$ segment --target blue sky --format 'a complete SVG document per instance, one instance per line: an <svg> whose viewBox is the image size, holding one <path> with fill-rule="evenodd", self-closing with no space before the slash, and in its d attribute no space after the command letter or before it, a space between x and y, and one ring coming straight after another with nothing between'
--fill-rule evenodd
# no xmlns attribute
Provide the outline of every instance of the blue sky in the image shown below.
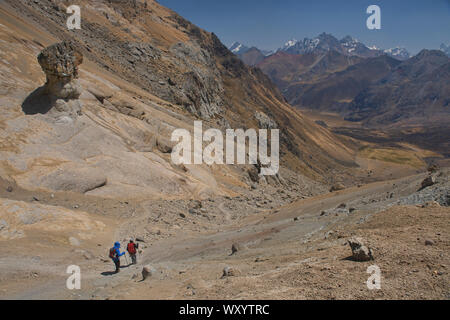
<svg viewBox="0 0 450 320"><path fill-rule="evenodd" d="M250 46L256 46L262 49L274 49L279 47L285 42L293 38L300 39L307 37L314 37L323 32L331 33L340 39L346 35L350 35L362 41L368 45L375 45L381 48L389 48L401 45L414 54L424 48L437 49L441 43L450 43L450 0L277 0L158 0L159 3L172 9L195 24L218 35L222 42L229 47L235 40ZM373 4L380 5L382 30L367 30L366 21L369 16L366 12L367 7Z"/></svg>

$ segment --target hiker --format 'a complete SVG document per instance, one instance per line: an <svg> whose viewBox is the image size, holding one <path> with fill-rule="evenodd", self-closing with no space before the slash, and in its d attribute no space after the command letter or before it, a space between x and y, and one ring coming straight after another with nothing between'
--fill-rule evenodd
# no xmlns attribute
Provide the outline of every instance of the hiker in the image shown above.
<svg viewBox="0 0 450 320"><path fill-rule="evenodd" d="M128 243L127 250L132 260L132 264L137 264L137 260L136 256L138 247L139 246L136 242L136 245L133 241L133 239L130 239L130 242Z"/></svg>
<svg viewBox="0 0 450 320"><path fill-rule="evenodd" d="M114 247L111 248L109 253L109 257L111 258L114 263L116 268L115 273L121 272L120 271L120 257L124 255L125 253L125 251L121 253L120 252L120 244L119 242L115 242Z"/></svg>

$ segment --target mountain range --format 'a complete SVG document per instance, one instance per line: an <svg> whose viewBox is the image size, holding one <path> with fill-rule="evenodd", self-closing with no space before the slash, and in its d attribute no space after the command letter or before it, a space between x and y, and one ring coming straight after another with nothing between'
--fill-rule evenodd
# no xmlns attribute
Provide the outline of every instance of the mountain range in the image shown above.
<svg viewBox="0 0 450 320"><path fill-rule="evenodd" d="M301 41L294 39L288 41L281 47L274 51L268 51L260 50L255 47L249 47L237 42L233 43L230 49L233 53L237 55L246 63L250 64L255 61L247 58L247 54L251 49L253 57L255 55L255 51L260 51L260 56L263 57L268 56L280 52L284 52L290 54L296 54L325 53L331 51L335 51L348 56L369 57L374 57L382 55L388 55L400 60L404 60L411 57L410 53L405 48L397 47L384 50L378 48L374 46L368 46L356 39L350 36L347 36L340 40L339 40L330 34L323 33L313 39L305 38Z"/></svg>
<svg viewBox="0 0 450 320"><path fill-rule="evenodd" d="M323 33L312 39L306 38L301 41L291 40L271 55L258 54L256 49L236 44L233 50L245 63L260 68L276 84L290 104L299 108L328 112L337 112L350 121L361 121L368 125L417 124L445 125L450 119L449 105L450 79L448 70L449 62L449 47L443 44L440 50L424 50L412 58L404 48L393 48L385 50L367 46L348 35L340 40L329 34Z"/></svg>

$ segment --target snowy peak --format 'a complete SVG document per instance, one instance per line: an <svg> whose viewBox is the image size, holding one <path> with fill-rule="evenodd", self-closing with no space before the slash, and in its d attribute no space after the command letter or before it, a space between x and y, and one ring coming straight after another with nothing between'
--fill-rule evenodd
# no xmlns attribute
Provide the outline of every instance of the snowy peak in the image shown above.
<svg viewBox="0 0 450 320"><path fill-rule="evenodd" d="M442 51L448 56L450 57L450 43L449 45L441 44L440 49Z"/></svg>
<svg viewBox="0 0 450 320"><path fill-rule="evenodd" d="M364 58L368 58L377 57L383 55L387 55L396 59L404 61L412 57L410 54L404 47L397 47L384 50L374 46L368 46L357 39L349 35L339 40L331 34L323 33L314 38L305 38L302 40L298 40L294 38L284 43L282 47L275 51L266 51L244 45L239 42L236 42L231 45L229 49L235 54L241 57L248 52L252 52L257 50L264 56L269 56L277 52L282 52L295 55L302 54L325 54L332 51L335 51L346 56L354 56ZM450 54L450 47L443 44L440 49L448 55Z"/></svg>
<svg viewBox="0 0 450 320"><path fill-rule="evenodd" d="M288 50L290 48L295 46L298 42L298 40L294 39L287 41L282 48L283 51Z"/></svg>
<svg viewBox="0 0 450 320"><path fill-rule="evenodd" d="M394 47L396 48L387 49L383 51L386 54L394 58L396 58L400 60L406 60L410 58L411 56L410 54L405 48L401 47Z"/></svg>
<svg viewBox="0 0 450 320"><path fill-rule="evenodd" d="M286 42L284 46L278 50L291 54L325 53L331 51L336 51L342 54L350 56L357 56L366 58L379 56L385 54L400 60L405 60L411 57L408 51L404 48L398 47L386 50L379 49L375 46L368 46L356 39L348 35L338 41L332 34L323 33L313 39L307 38L300 41L294 39Z"/></svg>
<svg viewBox="0 0 450 320"><path fill-rule="evenodd" d="M229 50L235 54L242 54L249 50L249 48L238 42L234 42L230 47Z"/></svg>

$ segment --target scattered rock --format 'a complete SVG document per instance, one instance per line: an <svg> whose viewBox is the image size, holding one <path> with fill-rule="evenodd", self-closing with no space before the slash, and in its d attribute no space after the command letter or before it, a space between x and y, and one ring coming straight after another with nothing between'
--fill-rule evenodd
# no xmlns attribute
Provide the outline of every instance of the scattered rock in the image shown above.
<svg viewBox="0 0 450 320"><path fill-rule="evenodd" d="M175 144L168 139L167 139L161 136L158 136L156 140L156 145L159 151L163 153L167 154L171 153L174 145Z"/></svg>
<svg viewBox="0 0 450 320"><path fill-rule="evenodd" d="M8 186L6 190L7 192L11 193L13 190L14 189L10 186Z"/></svg>
<svg viewBox="0 0 450 320"><path fill-rule="evenodd" d="M145 241L143 237L135 237L135 241L140 242L146 243L145 242Z"/></svg>
<svg viewBox="0 0 450 320"><path fill-rule="evenodd" d="M436 243L432 240L430 239L426 239L428 240L425 240L425 245L428 246L432 246Z"/></svg>
<svg viewBox="0 0 450 320"><path fill-rule="evenodd" d="M193 200L191 203L191 208L195 209L199 209L202 208L202 202L198 200Z"/></svg>
<svg viewBox="0 0 450 320"><path fill-rule="evenodd" d="M354 238L351 238L348 242L351 248L353 255L352 257L354 261L361 261L359 262L374 260L372 250L366 246L364 244L363 239L362 239L358 237Z"/></svg>
<svg viewBox="0 0 450 320"><path fill-rule="evenodd" d="M143 267L142 272L142 277L143 277L142 281L144 281L149 277L153 275L156 271L152 266L148 265L147 265Z"/></svg>
<svg viewBox="0 0 450 320"><path fill-rule="evenodd" d="M233 243L232 246L231 250L232 250L231 256L232 255L238 252L239 250L240 252L240 245L236 243Z"/></svg>
<svg viewBox="0 0 450 320"><path fill-rule="evenodd" d="M256 183L259 182L260 177L259 175L259 171L257 167L255 166L251 166L247 171L249 177L251 181ZM253 184L252 185L253 187Z"/></svg>
<svg viewBox="0 0 450 320"><path fill-rule="evenodd" d="M330 193L331 192L339 191L345 189L345 186L341 183L336 183L338 184L334 184L330 189Z"/></svg>
<svg viewBox="0 0 450 320"><path fill-rule="evenodd" d="M430 208L437 208L442 206L436 201L430 201L426 203L425 204L423 207Z"/></svg>
<svg viewBox="0 0 450 320"><path fill-rule="evenodd" d="M179 216L184 219L185 217L186 219L186 215L182 213L180 213Z"/></svg>
<svg viewBox="0 0 450 320"><path fill-rule="evenodd" d="M345 203L342 203L336 208L341 209L345 209L346 208L346 204Z"/></svg>
<svg viewBox="0 0 450 320"><path fill-rule="evenodd" d="M4 228L6 231L9 227L9 225L5 220L1 219L0 222L0 233Z"/></svg>
<svg viewBox="0 0 450 320"><path fill-rule="evenodd" d="M238 275L237 274L237 270L231 267L228 266L223 269L223 273L222 278L234 276Z"/></svg>
<svg viewBox="0 0 450 320"><path fill-rule="evenodd" d="M356 211L356 208L352 208L354 207L350 208L349 209L349 213L354 213L352 212Z"/></svg>

